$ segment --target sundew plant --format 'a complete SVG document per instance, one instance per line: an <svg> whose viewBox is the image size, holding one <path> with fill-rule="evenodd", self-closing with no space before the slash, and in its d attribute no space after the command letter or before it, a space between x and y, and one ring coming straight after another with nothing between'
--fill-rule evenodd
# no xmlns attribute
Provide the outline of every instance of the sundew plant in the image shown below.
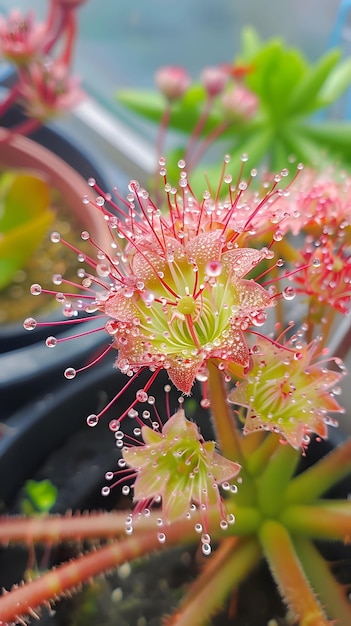
<svg viewBox="0 0 351 626"><path fill-rule="evenodd" d="M26 15L15 7L6 15L0 11L0 56L2 61L10 65L11 75L8 90L1 94L0 109L0 119L16 104L22 112L25 118L12 126L12 130L24 135L29 134L48 121L73 108L83 97L79 79L71 74L77 33L77 8L87 0L49 0L47 15L43 22L38 21L32 9Z"/></svg>
<svg viewBox="0 0 351 626"><path fill-rule="evenodd" d="M87 195L81 202L93 205L106 227L106 246L102 249L86 230L80 235L92 254L83 253L57 232L51 234L52 245L67 247L81 263L76 282L55 273L52 288L33 283L32 297L55 298L63 306L63 320L48 324L28 317L23 327L30 332L43 325L49 325L46 343L55 358L55 346L67 340L66 334L55 336L55 323L72 328L71 339L83 341L87 333L99 331L107 341L100 354L77 370L68 362L64 374L72 386L88 367L98 367L106 354L115 354L115 367L125 378L105 407L86 416L86 428L111 430L111 446L116 445L116 463L106 474L102 494L106 499L117 490L130 499L127 511L0 518L0 543L47 546L74 541L85 547L75 558L34 574L0 596L0 626L24 623L95 577L155 552L165 557L174 546L195 546L199 555L198 577L188 587L177 606L170 606L162 623L172 626L205 626L228 603L236 624L231 599L261 560L265 559L287 610L286 622L304 626L351 625L351 607L346 588L338 581L315 542L349 543L351 535L351 503L347 496L331 497L331 489L351 474L351 442L348 438L325 455L325 443L343 411L340 395L347 371L342 360L348 351L347 319L351 297L351 178L348 173L350 124L314 123L311 114L333 102L350 85L351 62L339 62L339 53L330 52L313 67L297 52L286 49L280 40L263 44L250 30L245 34L243 56L232 65L205 69L200 84L189 88L190 79L183 67L160 68L155 80L161 93L140 102L140 95L124 94L125 104L159 123L157 176L148 189L132 179L126 192L101 190L93 178L88 183L97 193L94 203ZM24 44L24 51L50 52L54 40L33 24L32 16L19 22L16 14L0 24L2 47ZM40 103L25 89L36 124L46 120L62 94L36 66L29 78L43 88ZM84 3L80 0L52 0L50 26L60 9L62 30L69 29L64 60L69 62L75 25L73 9ZM189 134L182 153L165 158L165 134L168 126ZM190 402L205 409L212 436L190 411ZM206 151L215 144L215 163L206 169L199 166ZM76 85L66 81L64 95L76 94ZM224 138L229 154L217 159ZM24 79L21 62L16 97ZM68 78L55 70L51 78ZM84 325L93 318L98 328ZM129 406L120 409L123 397ZM257 169L263 160L267 170Z"/></svg>
<svg viewBox="0 0 351 626"><path fill-rule="evenodd" d="M240 49L233 59L217 65L203 67L199 77L194 80L184 67L165 66L160 68L155 75L156 90L138 89L118 89L117 100L135 114L159 126L156 149L160 157L164 154L166 145L169 181L177 183L177 160L185 158L188 169L192 169L192 185L201 192L203 183L203 163L206 163L207 177L215 187L222 165L217 155L230 154L233 162L238 162L242 153L248 153L256 168L263 163L270 171L277 172L286 167L292 154L306 165L312 165L319 170L336 161L343 167L350 168L350 151L351 125L349 120L340 119L341 103L335 120L331 114L334 105L349 87L351 79L351 59L342 57L340 48L332 48L312 64L298 48L289 47L280 36L263 42L253 28L247 27L242 29ZM172 142L168 141L167 129L172 129Z"/></svg>
<svg viewBox="0 0 351 626"><path fill-rule="evenodd" d="M49 297L54 293L63 306L66 324L83 331L71 334L84 340L84 320L94 315L101 323L101 332L106 334L106 348L91 364L95 368L107 352L116 352L116 366L127 378L108 405L116 415L106 424L106 407L97 414L87 415L87 428L110 428L116 439L120 460L107 474L102 493L108 498L112 489L122 489L131 499L129 511L45 518L1 518L0 541L54 544L65 541L93 539L111 540L0 596L0 624L21 623L91 578L134 559L178 545L199 545L204 557L199 575L166 623L179 626L207 624L262 558L266 559L291 617L302 626L350 625L351 608L345 589L338 583L314 543L315 538L347 543L351 534L351 502L329 498L325 493L342 478L351 473L351 442L347 440L302 472L299 468L302 457L308 459L311 446L320 447L343 410L339 403L340 383L346 373L342 360L327 347L350 304L351 178L330 170L320 174L296 164L293 171L261 176L249 166L246 154L238 165L225 156L217 188L206 188L200 197L193 193L185 161L179 161L179 187L168 184L166 159L159 161L164 193L158 205L137 181L131 181L125 199L116 189L113 195L102 192L93 179L88 182L97 191L94 205L110 234L110 246L102 251L85 230L81 239L91 242L92 256L82 255L56 232L51 234L53 244L67 246L81 259L80 294L71 294L73 285L57 274L52 278L57 291L32 285L33 296ZM188 418L185 403L197 385L201 390L201 406L207 409L214 433L213 440L205 440L196 421ZM117 402L126 392L134 394L126 411L119 410ZM166 400L172 385L180 392L176 407ZM84 373L67 365L64 375L70 380ZM29 317L23 327L32 332L40 323ZM49 335L46 346L53 348L64 339ZM162 370L167 372L169 384L156 385ZM134 431L127 428L132 418Z"/></svg>

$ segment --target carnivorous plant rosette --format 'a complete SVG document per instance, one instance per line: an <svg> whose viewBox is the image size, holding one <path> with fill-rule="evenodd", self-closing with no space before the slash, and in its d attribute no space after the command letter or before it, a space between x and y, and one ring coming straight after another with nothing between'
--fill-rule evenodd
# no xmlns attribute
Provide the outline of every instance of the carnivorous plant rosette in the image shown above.
<svg viewBox="0 0 351 626"><path fill-rule="evenodd" d="M296 474L301 455L307 456L312 437L320 442L328 436L328 426L337 424L331 413L340 413L339 382L346 371L340 359L328 354L327 345L333 317L344 312L349 304L348 281L344 283L342 307L336 307L332 297L321 299L302 285L301 276L313 275L312 285L328 280L328 289L339 297L342 284L333 285L326 255L317 261L301 253L309 241L318 251L322 236L331 241L333 251L343 239L344 223L336 216L338 201L331 213L334 227L326 230L320 202L310 202L307 219L301 218L303 196L297 197L301 174L284 184L288 171L265 177L255 192L256 169L244 181L241 168L237 180L227 173L227 157L216 189L205 191L200 198L192 190L183 160L179 162L179 188L174 188L168 181L165 160L159 163L164 185L163 201L155 202L135 180L130 182L126 200L116 190L114 199L89 181L98 194L94 204L106 222L111 238L111 248L101 250L85 230L81 238L91 243L97 257L84 255L54 232L51 241L68 246L82 260L80 293L71 293L72 283L55 274L54 285L68 287L69 294L33 285L32 294L50 293L62 302L67 324L78 325L93 314L109 344L91 363L77 370L68 366L64 375L70 380L111 351L118 350L116 364L128 381L103 410L86 418L89 426L96 427L108 408L117 411L109 426L122 453L115 471L107 471L101 493L108 498L113 488L121 484L123 495L133 494L133 508L127 512L60 520L60 537L116 537L116 541L74 561L74 575L82 582L125 561L181 543L201 543L203 554L212 556L169 621L172 626L203 625L239 587L261 557L265 557L294 618L310 626L327 626L331 619L348 626L351 616L350 604L311 540L318 539L345 540L351 533L351 513L347 502L322 497L328 489L351 472L350 441L344 444L309 468ZM56 595L70 589L71 562L0 599L0 615L13 620L50 599L54 574ZM195 381L201 384L201 407L210 409L214 432L213 441L205 441L198 425L185 417ZM170 403L166 384L166 416L150 391L162 369L181 394L176 412ZM21 520L0 523L0 535L8 541L29 536ZM57 529L47 519L44 526L36 522L31 536L57 541ZM118 410L116 400L137 387L126 408ZM68 338L49 336L46 344L51 348ZM331 191L334 199L338 186L325 185L322 198ZM24 324L29 331L42 323L30 318ZM132 435L125 426L127 415L135 424ZM147 382L138 386L139 374L149 371ZM347 244L342 244L342 254L348 256ZM332 197L326 199L325 206L330 208ZM322 221L322 233L316 231Z"/></svg>

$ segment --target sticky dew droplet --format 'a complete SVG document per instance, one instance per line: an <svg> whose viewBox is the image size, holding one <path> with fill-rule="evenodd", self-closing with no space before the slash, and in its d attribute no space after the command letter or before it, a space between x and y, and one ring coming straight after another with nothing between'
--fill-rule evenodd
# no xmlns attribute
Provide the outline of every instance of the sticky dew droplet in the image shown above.
<svg viewBox="0 0 351 626"><path fill-rule="evenodd" d="M211 404L210 400L207 398L202 398L200 402L200 404L201 408L206 409L210 408Z"/></svg>
<svg viewBox="0 0 351 626"><path fill-rule="evenodd" d="M40 284L32 284L30 288L30 293L35 296L37 296L41 294L42 292L42 288Z"/></svg>
<svg viewBox="0 0 351 626"><path fill-rule="evenodd" d="M51 242L54 243L59 243L61 238L61 234L55 231L51 233L50 238Z"/></svg>
<svg viewBox="0 0 351 626"><path fill-rule="evenodd" d="M202 552L205 556L209 556L211 553L211 545L208 543L203 543L202 546Z"/></svg>
<svg viewBox="0 0 351 626"><path fill-rule="evenodd" d="M62 284L62 281L63 279L61 274L54 274L52 277L52 281L54 285L58 286Z"/></svg>
<svg viewBox="0 0 351 626"><path fill-rule="evenodd" d="M200 382L207 382L209 377L209 372L207 368L202 368L195 376L196 380Z"/></svg>
<svg viewBox="0 0 351 626"><path fill-rule="evenodd" d="M95 414L90 414L86 419L87 426L94 427L98 424L99 420L98 416Z"/></svg>
<svg viewBox="0 0 351 626"><path fill-rule="evenodd" d="M294 299L296 295L296 292L294 288L292 287L286 287L282 292L283 297L286 301L290 301Z"/></svg>
<svg viewBox="0 0 351 626"><path fill-rule="evenodd" d="M23 325L24 329L28 331L31 331L35 329L37 325L37 321L33 318L31 317L24 319Z"/></svg>
<svg viewBox="0 0 351 626"><path fill-rule="evenodd" d="M140 402L142 403L147 402L148 396L148 395L143 389L136 391L136 399Z"/></svg>
<svg viewBox="0 0 351 626"><path fill-rule="evenodd" d="M277 230L273 235L273 237L274 241L278 242L282 241L283 237L283 232L279 230Z"/></svg>
<svg viewBox="0 0 351 626"><path fill-rule="evenodd" d="M54 348L57 344L57 339L53 336L48 336L45 342L47 347L52 348Z"/></svg>
<svg viewBox="0 0 351 626"><path fill-rule="evenodd" d="M219 277L222 271L222 263L219 261L210 261L205 265L205 270L206 274L210 277Z"/></svg>
<svg viewBox="0 0 351 626"><path fill-rule="evenodd" d="M65 369L64 373L64 377L69 380L71 380L75 378L76 374L76 370L72 367L69 367Z"/></svg>

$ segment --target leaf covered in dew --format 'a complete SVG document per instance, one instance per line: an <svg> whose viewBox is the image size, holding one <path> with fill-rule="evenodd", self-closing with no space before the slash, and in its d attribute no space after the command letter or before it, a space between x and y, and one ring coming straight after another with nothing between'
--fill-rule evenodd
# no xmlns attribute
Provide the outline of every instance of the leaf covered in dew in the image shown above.
<svg viewBox="0 0 351 626"><path fill-rule="evenodd" d="M54 213L50 207L51 197L50 187L40 174L34 171L17 170L11 170L3 173L0 177L0 288L6 287L11 281L16 272L24 266L26 262L37 249L53 221Z"/></svg>
<svg viewBox="0 0 351 626"><path fill-rule="evenodd" d="M236 477L240 470L240 465L227 459L216 452L214 441L204 441L196 424L186 419L183 409L179 409L164 425L161 433L143 425L142 431L143 445L132 446L123 448L123 456L128 465L137 471L137 477L134 486L134 501L142 504L160 496L162 500L162 513L165 521L170 522L186 514L194 501L203 511L212 506L218 506L222 511L222 499L218 486Z"/></svg>
<svg viewBox="0 0 351 626"><path fill-rule="evenodd" d="M228 398L230 402L247 408L243 434L247 435L262 429L280 434L292 447L298 449L309 443L311 433L316 433L319 437L327 438L328 412L344 412L334 396L335 390L344 374L344 370L334 371L325 367L325 360L318 362L317 341L301 346L299 351L295 349L293 339L282 346L260 336L257 342L256 353L252 355L252 363L251 368L244 381L236 386L230 393Z"/></svg>

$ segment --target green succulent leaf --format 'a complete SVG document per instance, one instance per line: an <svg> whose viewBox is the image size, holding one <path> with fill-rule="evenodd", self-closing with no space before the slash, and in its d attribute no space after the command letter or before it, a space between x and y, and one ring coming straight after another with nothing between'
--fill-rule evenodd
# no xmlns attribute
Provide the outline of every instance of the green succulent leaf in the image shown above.
<svg viewBox="0 0 351 626"><path fill-rule="evenodd" d="M22 500L21 505L22 511L26 514L35 515L49 512L57 500L57 489L55 485L53 485L51 481L47 479L40 481L36 481L31 479L26 481L24 488L25 496Z"/></svg>
<svg viewBox="0 0 351 626"><path fill-rule="evenodd" d="M333 71L340 58L340 50L333 50L326 54L317 62L315 66L309 69L302 80L296 85L295 89L292 93L289 105L289 115L295 115L304 112L310 112L315 108L319 108L317 97L327 78L332 76Z"/></svg>
<svg viewBox="0 0 351 626"><path fill-rule="evenodd" d="M242 78L244 85L258 97L258 110L252 119L229 120L220 97L214 98L208 117L193 145L199 138L200 149L197 154L202 156L209 146L223 140L222 155L226 152L239 158L244 151L250 155L250 162L277 170L287 166L291 154L308 165L321 166L321 155L325 163L328 158L338 158L342 167L350 167L351 159L348 123L337 122L333 125L313 123L312 114L334 102L351 85L351 59L340 61L340 50L336 49L327 52L314 64L309 63L297 48L288 48L282 39L276 37L263 43L253 28L245 28L242 33L241 50L233 62L233 68L242 64L248 67ZM181 132L176 157L189 159L186 150L187 140L198 126L198 122L207 101L204 86L194 83L180 100L172 104L169 123L170 128ZM166 105L164 97L156 92L123 91L118 94L119 101L133 111L154 122L160 122L164 114ZM170 177L177 176L176 163L172 155L167 155ZM235 86L235 80L231 80L228 90ZM221 165L213 167L218 173ZM195 168L190 159L190 169ZM195 171L194 180L198 179ZM219 154L218 150L211 154Z"/></svg>
<svg viewBox="0 0 351 626"><path fill-rule="evenodd" d="M320 92L321 101L324 106L330 105L338 99L351 85L351 59L349 58L339 63L333 70L327 79Z"/></svg>
<svg viewBox="0 0 351 626"><path fill-rule="evenodd" d="M161 93L149 90L127 89L119 91L116 95L118 101L129 109L141 115L147 119L157 122L161 119L165 106L165 101Z"/></svg>
<svg viewBox="0 0 351 626"><path fill-rule="evenodd" d="M182 99L173 103L172 105L169 123L170 128L186 133L190 134L194 128L198 120L204 105L205 99L205 92L203 87L197 84L191 87ZM122 90L117 93L117 98L120 103L150 121L160 123L164 113L166 106L165 100L162 94L152 91L134 90ZM204 127L202 135L214 130L223 119L223 110L218 102L212 109Z"/></svg>
<svg viewBox="0 0 351 626"><path fill-rule="evenodd" d="M345 151L345 154L349 159L351 142L351 122L345 122L341 123L336 121L330 121L326 120L326 121L307 124L307 123L299 125L299 132L308 137L323 145L327 145L331 148L337 150Z"/></svg>
<svg viewBox="0 0 351 626"><path fill-rule="evenodd" d="M253 70L248 75L246 81L247 86L255 93L259 96L262 105L272 114L280 117L286 112L291 94L307 72L307 65L299 51L286 49L280 40L274 39L263 47L256 57L252 59Z"/></svg>
<svg viewBox="0 0 351 626"><path fill-rule="evenodd" d="M7 286L11 281L15 273L24 266L26 262L39 246L53 219L53 212L50 208L51 195L49 185L37 174L23 171L19 172L13 171L8 171L0 176L0 288Z"/></svg>
<svg viewBox="0 0 351 626"><path fill-rule="evenodd" d="M241 50L238 56L238 61L249 63L259 52L262 47L262 41L257 33L252 27L248 26L243 29L241 35Z"/></svg>
<svg viewBox="0 0 351 626"><path fill-rule="evenodd" d="M328 160L328 157L325 149L324 149L312 138L305 136L302 132L298 132L297 129L290 128L292 129L286 129L283 136L286 144L289 155L294 157L296 161L300 161L305 165L320 166L323 162L323 166Z"/></svg>

